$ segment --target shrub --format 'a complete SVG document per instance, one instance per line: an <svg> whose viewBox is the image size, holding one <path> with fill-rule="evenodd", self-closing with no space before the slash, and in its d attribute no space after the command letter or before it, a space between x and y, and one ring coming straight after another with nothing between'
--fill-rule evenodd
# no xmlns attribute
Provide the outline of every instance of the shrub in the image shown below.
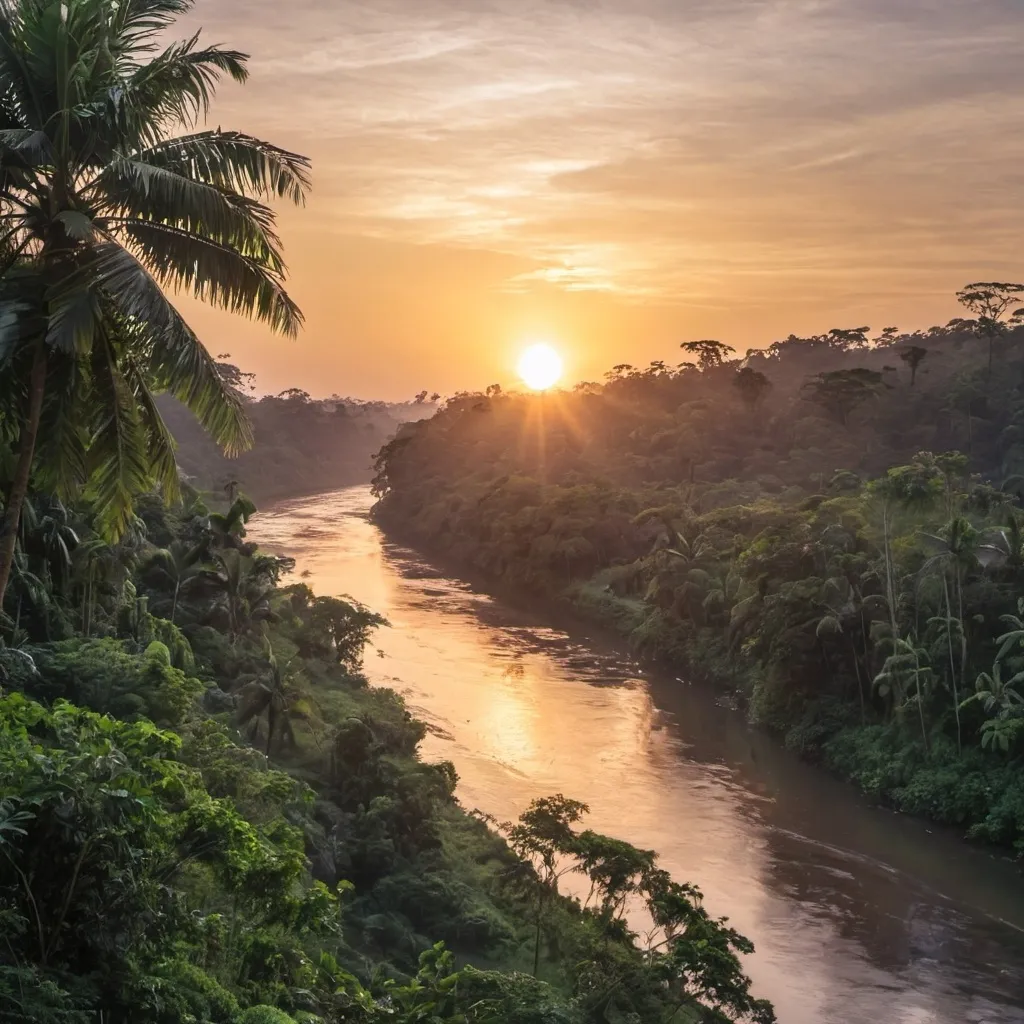
<svg viewBox="0 0 1024 1024"><path fill-rule="evenodd" d="M102 713L129 720L145 717L164 727L179 726L203 689L203 684L171 666L167 646L159 642L151 643L144 654L131 653L126 642L108 638L90 640L78 639L59 642L42 649L36 658L41 679L31 685L34 693L49 700L64 698Z"/></svg>

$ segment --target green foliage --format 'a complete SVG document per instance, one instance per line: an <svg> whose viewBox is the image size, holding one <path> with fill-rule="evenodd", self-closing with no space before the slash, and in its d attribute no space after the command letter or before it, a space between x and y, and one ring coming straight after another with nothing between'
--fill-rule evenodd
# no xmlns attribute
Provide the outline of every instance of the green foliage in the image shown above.
<svg viewBox="0 0 1024 1024"><path fill-rule="evenodd" d="M248 1008L234 1018L232 1024L295 1024L295 1018L273 1006L259 1005Z"/></svg>
<svg viewBox="0 0 1024 1024"><path fill-rule="evenodd" d="M677 883L658 866L655 852L641 850L622 840L574 827L588 811L585 804L558 795L534 800L518 820L497 826L522 863L510 873L510 880L527 894L534 907L534 976L538 971L542 937L557 909L559 879L569 872L583 875L590 883L590 893L580 909L590 927L575 937L573 982L589 1012L614 1016L667 1003L718 1019L771 1024L776 1020L771 1005L750 996L750 980L742 972L739 955L753 953L753 945L722 920L712 919L702 907L702 895L695 886ZM627 928L626 913L631 900L643 905L656 930L639 960L632 955L634 937Z"/></svg>
<svg viewBox="0 0 1024 1024"><path fill-rule="evenodd" d="M1021 285L973 284L959 297L978 318L903 336L893 328L871 343L867 327L783 340L730 365L716 343L690 344L702 367L615 367L604 382L545 400L544 435L533 448L523 440L536 435L537 396L498 393L456 396L428 422L408 425L378 454L375 516L399 537L514 585L554 594L619 631L639 654L725 687L754 721L783 735L790 746L853 779L876 797L1016 843L1024 839L1012 811L1024 791L1024 599L1019 481L1024 470L1024 409L1017 384L1024 362L1016 347L1024 332L1014 311ZM950 749L965 769L963 795L945 765ZM985 356L995 353L1006 371L988 378ZM906 362L911 374L896 375L893 356Z"/></svg>
<svg viewBox="0 0 1024 1024"><path fill-rule="evenodd" d="M369 688L357 673L364 647L383 619L351 600L317 598L305 585L280 586L292 563L260 554L244 539L248 503L238 497L216 521L200 503L165 510L150 502L132 537L113 547L93 541L89 506L66 510L87 572L43 587L48 615L21 615L15 648L3 658L8 682L22 689L0 700L0 918L21 953L11 961L0 949L0 990L24 1018L76 1023L102 1008L113 1024L260 1021L510 1021L583 1024L616 1015L671 1016L680 998L694 1013L701 1000L717 1001L712 974L725 982L746 946L706 920L689 888L690 938L697 943L684 965L682 932L666 943L673 957L639 949L621 917L626 894L641 894L641 873L664 898L675 884L654 869L653 855L611 838L572 829L585 808L558 796L537 802L513 831L512 848L457 808L453 765L424 765L416 754L424 730L393 691ZM558 892L559 859L570 847L594 884L594 905L581 907ZM520 974L459 968L456 954L471 954L477 962L521 965L525 954L559 989ZM50 639L56 616L102 635ZM746 1014L745 981L736 973L730 1013ZM611 971L622 979L610 1001L596 980ZM719 938L725 942L714 965L696 951ZM699 546L683 528L675 543L695 557ZM178 552L185 580L162 552ZM667 1001L666 979L677 989Z"/></svg>
<svg viewBox="0 0 1024 1024"><path fill-rule="evenodd" d="M164 726L180 726L204 686L197 680L188 677L179 669L172 667L167 647L158 641L151 642L141 656L131 652L128 642L107 638L99 640L66 640L53 645L37 654L37 663L43 681L34 689L50 699L60 697L124 719L146 718Z"/></svg>

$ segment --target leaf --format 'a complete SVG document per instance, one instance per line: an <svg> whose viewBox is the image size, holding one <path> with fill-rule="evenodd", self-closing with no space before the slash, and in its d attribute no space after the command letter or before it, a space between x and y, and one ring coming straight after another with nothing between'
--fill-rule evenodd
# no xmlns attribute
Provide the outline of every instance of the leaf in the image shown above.
<svg viewBox="0 0 1024 1024"><path fill-rule="evenodd" d="M840 620L835 616L825 616L818 622L815 633L818 638L822 638L828 636L842 634L843 630Z"/></svg>
<svg viewBox="0 0 1024 1024"><path fill-rule="evenodd" d="M64 210L56 215L55 220L62 224L69 238L78 241L86 241L91 238L95 230L92 219L82 212L75 210Z"/></svg>

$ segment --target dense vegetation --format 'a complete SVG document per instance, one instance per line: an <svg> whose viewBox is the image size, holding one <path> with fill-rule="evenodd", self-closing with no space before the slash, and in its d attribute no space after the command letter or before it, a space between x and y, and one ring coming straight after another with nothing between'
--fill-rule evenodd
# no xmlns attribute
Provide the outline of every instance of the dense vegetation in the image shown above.
<svg viewBox="0 0 1024 1024"><path fill-rule="evenodd" d="M513 584L560 595L627 634L637 649L742 693L751 719L781 733L789 745L824 763L896 807L960 826L979 838L1024 849L1024 514L1020 506L1024 447L1024 332L1017 325L1020 285L979 284L959 294L969 317L908 336L890 327L872 340L866 327L786 340L738 359L729 346L710 339L683 344L691 362L614 367L603 383L542 395L503 394L499 388L454 397L432 420L406 425L379 455L375 485L381 523L413 542Z"/></svg>
<svg viewBox="0 0 1024 1024"><path fill-rule="evenodd" d="M269 198L302 199L308 183L306 160L236 132L196 130L221 74L245 79L246 55L190 40L167 44L164 34L192 0L3 0L0 4L0 244L0 482L4 512L0 536L0 1020L26 1024L281 1024L325 1022L541 1022L774 1020L771 1007L752 998L739 961L750 943L703 910L698 890L671 880L651 853L577 827L587 808L561 796L539 799L514 823L489 825L464 813L454 800L455 769L418 760L422 729L392 691L370 689L358 671L364 648L382 621L365 607L282 582L292 563L260 553L244 536L253 503L237 493L217 512L181 481L157 396L172 395L189 408L218 443L239 451L253 439L239 387L198 341L162 289L173 286L291 333L302 318L287 294ZM590 897L582 902L558 891L567 871L581 875ZM642 946L626 921L627 909L642 913L654 929Z"/></svg>
<svg viewBox="0 0 1024 1024"><path fill-rule="evenodd" d="M169 397L158 402L165 422L177 443L176 457L180 470L194 485L211 490L243 490L260 503L370 481L374 455L395 433L402 423L427 417L435 411L437 405L424 393L405 403L370 402L338 397L317 401L298 388L258 398L252 395L252 377L222 359L217 366L227 385L235 391L252 427L253 447L230 459L181 404Z"/></svg>
<svg viewBox="0 0 1024 1024"><path fill-rule="evenodd" d="M304 584L281 585L290 560L263 555L244 539L247 498L217 514L192 495L174 511L154 497L139 500L140 516L116 545L102 540L93 508L67 509L54 498L37 495L27 504L0 645L0 916L0 1020L23 1022L111 1021L232 1024L396 1020L561 1022L639 1019L773 1020L769 1007L751 1000L738 960L750 943L703 911L697 890L672 882L651 853L575 827L587 809L561 797L538 800L517 823L500 826L510 845L456 805L454 766L423 764L415 752L424 732L394 692L369 688L358 671L365 645L382 620L353 601L314 596ZM645 905L659 935L641 948L625 922L626 910ZM559 893L559 878L569 870L584 876L592 894L586 906Z"/></svg>

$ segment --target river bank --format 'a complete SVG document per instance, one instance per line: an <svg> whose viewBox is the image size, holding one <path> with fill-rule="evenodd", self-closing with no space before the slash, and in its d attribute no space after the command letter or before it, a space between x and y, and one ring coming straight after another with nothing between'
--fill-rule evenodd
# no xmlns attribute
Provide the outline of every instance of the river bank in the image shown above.
<svg viewBox="0 0 1024 1024"><path fill-rule="evenodd" d="M607 631L626 643L640 661L672 675L706 683L726 705L741 709L751 723L804 760L851 784L873 801L902 814L908 814L957 831L961 837L1021 858L1024 854L1024 764L995 764L976 747L958 753L951 743L933 745L930 751L905 735L897 722L857 722L855 707L829 698L811 702L793 713L777 706L750 703L750 695L758 692L761 669L755 661L736 657L721 630L692 628L689 624L652 611L642 600L615 593L615 571L602 571L590 580L575 582L542 597L548 613ZM392 539L415 547L454 573L468 573L484 587L515 602L536 602L536 596L474 565L469 566L404 516L387 514L387 506L376 505L371 514Z"/></svg>
<svg viewBox="0 0 1024 1024"><path fill-rule="evenodd" d="M372 498L356 489L276 506L255 518L252 533L264 546L293 555L309 584L322 593L349 593L384 613L394 626L378 636L379 656L369 655L365 669L373 684L396 687L430 730L423 744L425 757L453 760L461 778L457 794L465 805L512 817L538 794L560 791L592 804L594 827L660 852L667 868L703 887L711 911L727 915L758 947L749 967L758 993L776 1002L780 1020L800 1024L852 1024L867 1019L958 1024L968 1019L1017 1023L1024 1020L1024 888L1014 866L917 821L871 805L846 785L803 763L702 690L641 667L589 631L551 629L551 620L535 606L518 607L469 586L416 553L386 540L368 517Z"/></svg>

